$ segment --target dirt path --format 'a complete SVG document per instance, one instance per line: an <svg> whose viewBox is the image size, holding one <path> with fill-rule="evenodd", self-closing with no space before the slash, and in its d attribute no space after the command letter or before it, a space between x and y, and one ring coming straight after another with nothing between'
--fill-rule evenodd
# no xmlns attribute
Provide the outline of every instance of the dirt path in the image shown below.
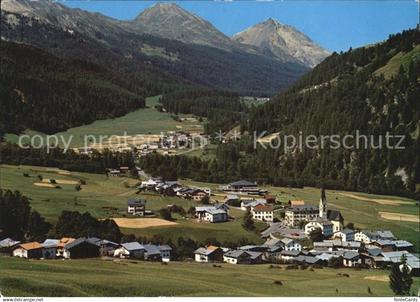
<svg viewBox="0 0 420 302"><path fill-rule="evenodd" d="M398 200L384 199L370 198L357 195L349 193L339 193L340 195L352 198L358 200L374 202L379 204L386 205L396 205L407 204L411 204L411 202L407 201Z"/></svg>
<svg viewBox="0 0 420 302"><path fill-rule="evenodd" d="M384 282L389 282L389 276L385 275L378 275L376 276L368 276L364 277L364 279L369 280Z"/></svg>
<svg viewBox="0 0 420 302"><path fill-rule="evenodd" d="M55 186L49 183L34 183L35 186L50 188L55 188Z"/></svg>
<svg viewBox="0 0 420 302"><path fill-rule="evenodd" d="M53 179L55 180L57 184L62 184L75 185L79 183L78 181L71 180L57 179ZM50 179L43 179L42 182L45 183L50 183Z"/></svg>
<svg viewBox="0 0 420 302"><path fill-rule="evenodd" d="M381 217L382 218L390 220L402 221L413 222L420 222L420 220L418 216L409 214L404 214L388 212L379 212L379 214Z"/></svg>
<svg viewBox="0 0 420 302"><path fill-rule="evenodd" d="M167 226L177 225L177 223L157 218L113 218L113 219L119 227L126 228L146 228L150 227Z"/></svg>

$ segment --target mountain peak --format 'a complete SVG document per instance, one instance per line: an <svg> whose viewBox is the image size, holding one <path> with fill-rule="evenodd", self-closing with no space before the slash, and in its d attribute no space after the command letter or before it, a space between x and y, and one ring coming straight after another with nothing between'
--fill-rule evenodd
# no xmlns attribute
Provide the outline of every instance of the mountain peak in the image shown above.
<svg viewBox="0 0 420 302"><path fill-rule="evenodd" d="M191 43L205 45L223 49L230 49L238 44L228 37L214 27L212 24L196 15L187 11L178 5L173 3L158 3L146 9L133 20L125 23L125 25L133 29L141 31L146 33L160 36L165 38L178 40L187 43Z"/></svg>
<svg viewBox="0 0 420 302"><path fill-rule="evenodd" d="M262 24L272 26L280 26L284 24L282 24L277 20L273 18L269 17L271 18L269 18L265 21L260 24Z"/></svg>
<svg viewBox="0 0 420 302"><path fill-rule="evenodd" d="M327 51L316 44L307 36L293 27L288 25L283 24L272 18L270 18L233 36L233 39L241 43L258 47L264 52L270 53L281 60L286 60L289 56L309 67L313 67L322 61L326 57L330 54Z"/></svg>

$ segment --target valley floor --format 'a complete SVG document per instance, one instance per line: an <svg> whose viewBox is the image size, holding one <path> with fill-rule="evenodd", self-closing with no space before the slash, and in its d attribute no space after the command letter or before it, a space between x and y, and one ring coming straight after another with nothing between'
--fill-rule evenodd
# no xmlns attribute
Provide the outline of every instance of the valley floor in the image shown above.
<svg viewBox="0 0 420 302"><path fill-rule="evenodd" d="M7 257L0 257L0 266L1 270L0 281L3 295L8 296L370 296L393 296L388 280L388 271L380 270L331 269L327 268L311 270L307 269L303 271L299 269L287 270L283 267L279 268L272 268L268 265L237 265L221 264L221 267L214 267L210 264L205 264L172 262L167 265L156 263L138 261L118 260L108 261L99 259L91 260L30 260ZM419 289L420 278L414 278L412 292L417 293ZM370 287L371 294L367 293Z"/></svg>

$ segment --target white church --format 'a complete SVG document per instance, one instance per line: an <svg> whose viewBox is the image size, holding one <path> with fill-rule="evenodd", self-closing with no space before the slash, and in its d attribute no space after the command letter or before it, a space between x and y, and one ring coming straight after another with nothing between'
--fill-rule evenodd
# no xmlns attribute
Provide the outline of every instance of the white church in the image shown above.
<svg viewBox="0 0 420 302"><path fill-rule="evenodd" d="M322 188L321 192L321 196L318 209L318 214L316 218L311 220L306 224L304 228L306 234L310 234L314 230L317 228L321 229L324 236L327 237L331 237L334 233L342 230L343 226L344 220L339 210L328 210L328 204L324 188Z"/></svg>

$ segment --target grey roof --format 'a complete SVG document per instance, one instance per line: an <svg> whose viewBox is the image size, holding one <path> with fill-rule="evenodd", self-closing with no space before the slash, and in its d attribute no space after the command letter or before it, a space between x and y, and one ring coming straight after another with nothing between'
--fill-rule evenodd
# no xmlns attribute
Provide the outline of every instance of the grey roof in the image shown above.
<svg viewBox="0 0 420 302"><path fill-rule="evenodd" d="M227 214L226 210L222 209L223 208L218 208L214 206L202 206L200 207L196 207L195 210L197 212L206 212L212 215L221 214Z"/></svg>
<svg viewBox="0 0 420 302"><path fill-rule="evenodd" d="M413 247L413 244L407 241L403 240L395 240L394 243L397 248L409 248Z"/></svg>
<svg viewBox="0 0 420 302"><path fill-rule="evenodd" d="M299 255L300 253L301 255L301 252L296 250L289 251L283 250L282 252L281 250L281 255L284 256L291 256L295 257Z"/></svg>
<svg viewBox="0 0 420 302"><path fill-rule="evenodd" d="M382 261L396 263L401 263L401 259L402 255L405 255L407 259L407 265L411 267L413 269L419 269L420 267L420 262L419 258L412 254L406 251L396 251L392 252L384 252L382 253L383 257Z"/></svg>
<svg viewBox="0 0 420 302"><path fill-rule="evenodd" d="M354 230L350 229L344 229L340 231L338 231L344 234L353 234L356 232Z"/></svg>
<svg viewBox="0 0 420 302"><path fill-rule="evenodd" d="M271 246L268 246L269 250L269 252L273 253L275 252L279 252L283 250L284 249L280 246L275 245Z"/></svg>
<svg viewBox="0 0 420 302"><path fill-rule="evenodd" d="M159 248L158 247L158 246L151 244L144 244L143 246L145 250L145 252L149 255L159 254L159 256L161 252Z"/></svg>
<svg viewBox="0 0 420 302"><path fill-rule="evenodd" d="M382 246L393 246L395 245L395 241L387 239L380 239L376 240L376 243Z"/></svg>
<svg viewBox="0 0 420 302"><path fill-rule="evenodd" d="M108 240L103 239L105 240L100 240L99 243L100 246L107 245L119 246L119 244Z"/></svg>
<svg viewBox="0 0 420 302"><path fill-rule="evenodd" d="M361 247L361 242L357 241L342 241L341 243L341 247L346 247L355 248L357 249Z"/></svg>
<svg viewBox="0 0 420 302"><path fill-rule="evenodd" d="M269 246L274 246L281 245L281 240L276 238L269 238L265 241L264 245Z"/></svg>
<svg viewBox="0 0 420 302"><path fill-rule="evenodd" d="M160 251L170 251L173 249L168 245L159 245L158 247Z"/></svg>
<svg viewBox="0 0 420 302"><path fill-rule="evenodd" d="M94 243L88 241L85 237L80 237L82 238L79 238L71 242L66 244L64 247L65 249L69 249L74 247L82 243L87 242L87 243L95 245Z"/></svg>
<svg viewBox="0 0 420 302"><path fill-rule="evenodd" d="M271 233L275 233L279 231L282 227L282 223L281 222L278 222L274 223L270 223L269 227L264 230L260 233L262 237L266 237L270 236Z"/></svg>
<svg viewBox="0 0 420 302"><path fill-rule="evenodd" d="M42 243L43 247L48 248L57 247L60 242L60 240L56 239L47 239Z"/></svg>
<svg viewBox="0 0 420 302"><path fill-rule="evenodd" d="M3 248L14 247L12 246L17 245L21 243L20 241L16 241L10 238L7 238L0 241L0 247Z"/></svg>
<svg viewBox="0 0 420 302"><path fill-rule="evenodd" d="M230 200L238 200L239 198L239 196L238 195L228 194L225 199Z"/></svg>
<svg viewBox="0 0 420 302"><path fill-rule="evenodd" d="M289 238L284 238L280 240L284 245L287 245L293 242L294 242L294 240Z"/></svg>
<svg viewBox="0 0 420 302"><path fill-rule="evenodd" d="M358 253L354 251L346 251L345 253L344 251L343 258L350 260L353 259L357 257L359 257L359 253Z"/></svg>
<svg viewBox="0 0 420 302"><path fill-rule="evenodd" d="M299 206L295 206L287 208L286 211L290 211L294 213L307 212L318 212L319 210L320 209L316 206L308 205L297 205Z"/></svg>
<svg viewBox="0 0 420 302"><path fill-rule="evenodd" d="M137 242L128 242L130 243L125 243L121 244L123 248L124 247L127 251L144 250L145 249L142 245Z"/></svg>
<svg viewBox="0 0 420 302"><path fill-rule="evenodd" d="M365 250L369 253L368 254L375 257L378 256L382 253L382 249L378 248L368 248Z"/></svg>
<svg viewBox="0 0 420 302"><path fill-rule="evenodd" d="M380 230L376 232L379 237L383 239L394 239L396 238L392 232L388 230Z"/></svg>
<svg viewBox="0 0 420 302"><path fill-rule="evenodd" d="M331 240L327 240L329 241L315 242L314 241L313 246L316 247L333 247L334 245L333 241Z"/></svg>
<svg viewBox="0 0 420 302"><path fill-rule="evenodd" d="M260 252L249 251L241 250L233 250L224 254L224 256L232 258L237 258L245 254L251 259L255 259L261 256L263 254Z"/></svg>
<svg viewBox="0 0 420 302"><path fill-rule="evenodd" d="M243 250L248 250L258 247L257 245L243 245L245 246L238 247L238 249Z"/></svg>
<svg viewBox="0 0 420 302"><path fill-rule="evenodd" d="M327 217L329 220L336 221L344 221L344 219L340 212L341 211L335 210L328 210L327 213Z"/></svg>
<svg viewBox="0 0 420 302"><path fill-rule="evenodd" d="M322 253L318 255L315 257L321 260L326 261L327 261L331 259L331 258L338 257L334 255L329 253Z"/></svg>
<svg viewBox="0 0 420 302"><path fill-rule="evenodd" d="M128 205L131 206L144 206L146 204L146 200L142 199L129 199L128 201Z"/></svg>
<svg viewBox="0 0 420 302"><path fill-rule="evenodd" d="M267 204L267 201L264 199L254 199L250 200L242 200L241 203L241 207L254 207L258 205L263 205Z"/></svg>
<svg viewBox="0 0 420 302"><path fill-rule="evenodd" d="M314 264L319 261L322 260L316 257L308 256L304 256L302 255L295 258L294 261L299 262L303 262L309 264Z"/></svg>
<svg viewBox="0 0 420 302"><path fill-rule="evenodd" d="M260 252L250 251L246 251L247 254L249 254L251 259L255 259L261 256L263 254Z"/></svg>
<svg viewBox="0 0 420 302"><path fill-rule="evenodd" d="M205 256L212 254L215 250L216 249L212 250L211 250L201 247L199 248L193 252L195 253L193 254L207 255Z"/></svg>
<svg viewBox="0 0 420 302"><path fill-rule="evenodd" d="M85 240L87 241L98 246L101 244L99 244L101 240L102 239L95 237L90 237Z"/></svg>

